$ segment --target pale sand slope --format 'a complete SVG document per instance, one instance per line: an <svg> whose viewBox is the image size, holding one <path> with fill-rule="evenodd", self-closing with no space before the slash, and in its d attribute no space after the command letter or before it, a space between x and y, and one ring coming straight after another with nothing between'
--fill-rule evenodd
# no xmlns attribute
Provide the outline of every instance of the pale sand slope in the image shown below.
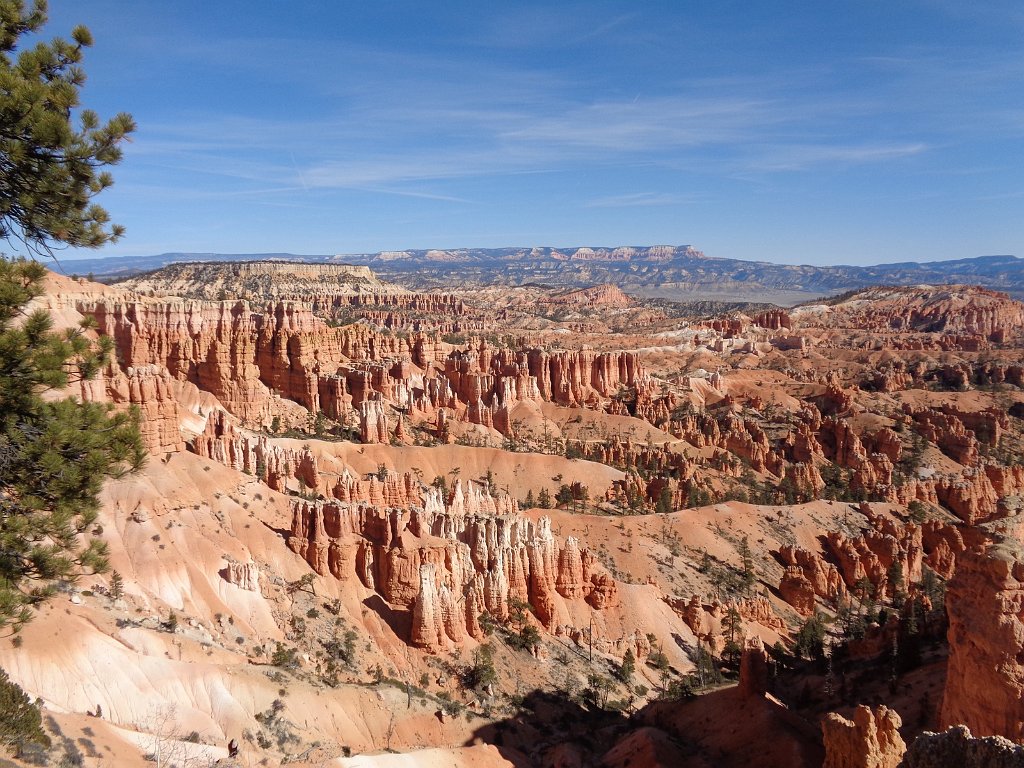
<svg viewBox="0 0 1024 768"><path fill-rule="evenodd" d="M333 690L277 674L257 647L271 649L283 635L275 619L290 613L290 597L283 585L309 572L308 566L284 546L283 538L259 519L281 524L287 516L286 498L242 474L189 454L173 454L167 463L152 459L145 472L108 485L99 523L111 548L112 567L125 576L125 598L116 602L98 594L55 597L24 630L20 649L7 642L0 644L0 665L33 697L42 697L48 710L82 713L101 705L106 719L119 727L145 729L158 710L174 706L176 731L198 731L204 741L221 744L259 726L252 715L266 710L279 697L287 705L283 715L306 737L348 746L356 753L383 747L392 712L396 713L392 745L397 749L464 744L474 728L463 718L438 719L436 702L415 700L409 710L403 693L394 688L344 684ZM362 664L376 659L394 668L405 648L372 612L361 626L363 638L375 651L361 654ZM345 583L329 579L316 582L320 599L342 598L344 615L350 623L360 619L363 600L371 594L354 579ZM227 582L220 573L230 560L258 563L261 573L261 592L251 592ZM159 629L172 610L178 614L179 630L173 634ZM80 587L103 586L107 577L84 578Z"/></svg>

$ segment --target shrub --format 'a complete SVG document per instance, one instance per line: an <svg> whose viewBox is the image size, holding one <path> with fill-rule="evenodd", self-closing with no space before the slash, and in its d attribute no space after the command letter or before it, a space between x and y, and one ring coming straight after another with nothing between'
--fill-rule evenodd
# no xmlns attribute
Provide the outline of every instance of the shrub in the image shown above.
<svg viewBox="0 0 1024 768"><path fill-rule="evenodd" d="M26 693L14 682L10 681L6 672L0 668L0 744L15 748L16 752L20 752L26 744L37 744L49 748L50 740L42 728L42 719L38 707L33 704Z"/></svg>
<svg viewBox="0 0 1024 768"><path fill-rule="evenodd" d="M282 642L278 642L271 658L271 665L286 669L293 669L299 666L298 655L296 649L285 646Z"/></svg>

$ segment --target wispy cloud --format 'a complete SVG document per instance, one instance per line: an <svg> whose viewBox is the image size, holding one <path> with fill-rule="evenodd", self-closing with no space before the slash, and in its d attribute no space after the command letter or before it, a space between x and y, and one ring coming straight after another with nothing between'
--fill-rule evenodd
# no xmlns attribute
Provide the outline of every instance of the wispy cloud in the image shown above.
<svg viewBox="0 0 1024 768"><path fill-rule="evenodd" d="M942 151L953 139L982 132L1014 135L1024 131L1024 105L987 105L961 114L973 88L998 89L1024 70L1022 62L1006 55L982 57L977 63L916 47L838 60L827 68L800 64L761 71L679 73L618 93L581 79L579 70L511 53L507 58L481 55L504 40L509 45L585 49L588 38L613 44L618 36L639 31L633 13L580 15L581 8L537 8L499 13L459 47L426 51L312 39L301 42L306 67L292 71L279 63L295 52L295 38L188 41L176 54L191 60L214 54L231 67L293 83L298 109L193 111L162 122L146 121L128 156L148 167L199 177L218 176L243 188L228 187L224 195L292 194L298 188L310 190L353 190L463 204L471 197L452 191L450 182L476 178L614 168L697 172L729 178L837 170L854 166L881 165ZM654 191L592 199L585 207L656 207L688 202L673 192ZM469 35L468 27L449 35Z"/></svg>
<svg viewBox="0 0 1024 768"><path fill-rule="evenodd" d="M928 145L919 142L906 144L870 144L854 146L826 145L797 145L761 147L757 153L745 159L743 163L748 169L760 171L796 171L824 165L835 167L884 162L918 155L928 150Z"/></svg>
<svg viewBox="0 0 1024 768"><path fill-rule="evenodd" d="M556 115L539 116L501 134L501 139L512 142L534 143L620 152L667 151L680 147L714 144L724 144L751 139L755 131L769 129L784 119L770 102L741 98L717 97L702 99L683 96L671 96L652 99L623 102L602 101L581 105L569 105Z"/></svg>
<svg viewBox="0 0 1024 768"><path fill-rule="evenodd" d="M704 198L697 194L689 195L649 192L636 193L602 197L585 202L584 207L593 208L659 207L663 206L684 205Z"/></svg>

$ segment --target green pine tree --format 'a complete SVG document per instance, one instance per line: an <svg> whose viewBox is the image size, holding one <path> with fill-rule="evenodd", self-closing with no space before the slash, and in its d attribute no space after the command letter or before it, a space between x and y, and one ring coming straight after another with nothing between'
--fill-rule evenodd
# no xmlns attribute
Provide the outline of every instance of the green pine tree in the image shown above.
<svg viewBox="0 0 1024 768"><path fill-rule="evenodd" d="M72 30L70 41L58 38L49 42L41 41L18 51L20 37L37 33L47 20L45 0L35 0L27 10L24 0L0 0L0 197L0 238L20 243L30 252L48 254L53 245L96 247L120 238L124 228L110 224L107 212L92 201L95 195L112 184L112 177L104 168L121 160L120 145L136 127L130 115L121 113L103 125L94 111L80 109L79 90L87 78L81 66L83 50L93 44L89 30L81 25Z"/></svg>
<svg viewBox="0 0 1024 768"><path fill-rule="evenodd" d="M14 747L17 752L30 743L34 743L49 747L51 742L42 727L42 720L39 708L33 704L26 693L14 682L10 681L6 672L0 668L0 712L3 716L0 720L0 745Z"/></svg>
<svg viewBox="0 0 1024 768"><path fill-rule="evenodd" d="M86 403L70 398L55 399L44 395L95 373L110 350L111 339L91 342L81 328L55 333L47 311L40 309L24 314L27 301L41 294L44 268L36 262L0 260L0 626L23 624L29 618L28 607L50 595L58 582L73 580L82 570L103 571L108 567L104 543L87 535L98 515L100 490L105 479L142 466L144 455L135 411L114 412L109 404Z"/></svg>
<svg viewBox="0 0 1024 768"><path fill-rule="evenodd" d="M635 654L631 649L627 649L621 663L616 672L616 677L622 682L629 685L635 672L636 664Z"/></svg>

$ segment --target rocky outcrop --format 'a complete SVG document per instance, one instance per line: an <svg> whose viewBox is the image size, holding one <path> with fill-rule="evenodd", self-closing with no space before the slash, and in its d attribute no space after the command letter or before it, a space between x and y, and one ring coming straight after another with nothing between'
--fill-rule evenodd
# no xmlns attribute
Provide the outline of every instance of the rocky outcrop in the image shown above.
<svg viewBox="0 0 1024 768"><path fill-rule="evenodd" d="M823 553L787 546L780 548L779 558L785 568L779 587L781 597L803 615L811 615L817 597L833 602L854 589L864 580L872 585L876 595L894 596L898 587L904 590L921 580L925 564L943 578L949 578L955 570L958 555L964 550L963 537L954 525L938 521L928 521L921 525L899 522L884 513L876 513L870 504L861 504L860 512L867 518L868 526L860 535L853 536L837 531L829 531L824 537ZM890 581L898 573L902 584L896 585Z"/></svg>
<svg viewBox="0 0 1024 768"><path fill-rule="evenodd" d="M898 768L907 747L898 731L902 723L900 716L894 711L880 705L876 711L862 705L857 707L852 721L836 713L829 713L822 719L822 732L826 756L822 768Z"/></svg>
<svg viewBox="0 0 1024 768"><path fill-rule="evenodd" d="M786 545L779 549L779 557L787 570L783 580L793 582L784 592L798 593L802 586L797 589L798 575L809 584L813 595L821 597L829 601L834 601L846 592L846 586L840 573L835 565L828 562L818 554L809 550Z"/></svg>
<svg viewBox="0 0 1024 768"><path fill-rule="evenodd" d="M419 587L418 594L413 606L412 617L412 627L410 641L412 645L434 652L443 648L445 644L445 634L440 601L436 586L437 576L435 563L424 563L419 570Z"/></svg>
<svg viewBox="0 0 1024 768"><path fill-rule="evenodd" d="M992 519L1000 515L1000 498L986 472L981 468L967 468L962 473L941 475L934 478L931 482L937 501L966 523L971 525Z"/></svg>
<svg viewBox="0 0 1024 768"><path fill-rule="evenodd" d="M809 616L813 614L816 606L816 595L815 586L805 573L802 567L794 564L786 567L779 586L780 597L789 604L802 616Z"/></svg>
<svg viewBox="0 0 1024 768"><path fill-rule="evenodd" d="M579 351L564 352L493 350L483 341L473 348L453 351L438 365L442 352L439 342L421 334L408 338L379 333L363 325L332 327L315 317L309 305L284 300L259 308L243 301L146 300L81 302L78 310L95 318L101 332L114 338L122 361L136 369L158 365L179 381L187 381L213 394L224 407L246 424L267 426L281 411L280 397L309 411L340 420L351 414L371 442L386 442L390 437L381 424L381 407L394 406L411 415L433 420L439 407L449 408L462 419L510 434L512 428L510 410L517 402L547 400L570 407L611 408L611 396L649 386L648 378L634 353ZM362 404L382 400L383 406Z"/></svg>
<svg viewBox="0 0 1024 768"><path fill-rule="evenodd" d="M225 568L221 570L221 574L225 581L247 591L260 592L260 573L258 565L254 562L243 563L235 562L229 562Z"/></svg>
<svg viewBox="0 0 1024 768"><path fill-rule="evenodd" d="M740 615L745 621L763 626L777 631L785 629L785 623L775 612L769 599L764 595L756 595L752 597L742 599L736 602L735 606Z"/></svg>
<svg viewBox="0 0 1024 768"><path fill-rule="evenodd" d="M586 288L555 295L546 302L558 306L589 307L618 308L629 307L632 303L631 299L613 284L604 284L588 288Z"/></svg>
<svg viewBox="0 0 1024 768"><path fill-rule="evenodd" d="M967 726L960 725L951 727L942 733L923 732L912 742L905 755L901 768L1024 768L1024 747L998 736L993 737L973 738Z"/></svg>
<svg viewBox="0 0 1024 768"><path fill-rule="evenodd" d="M139 410L139 427L143 443L148 451L156 453L182 451L186 443L182 433L182 421L185 414L175 391L175 381L164 367L157 365L144 365L123 370L112 360L96 378L81 381L81 396L85 401L112 402L118 405L133 406Z"/></svg>
<svg viewBox="0 0 1024 768"><path fill-rule="evenodd" d="M390 437L386 406L381 398L364 400L359 407L359 418L360 438L363 443L385 443L389 442Z"/></svg>
<svg viewBox="0 0 1024 768"><path fill-rule="evenodd" d="M788 313L782 309L771 309L758 314L753 319L754 324L770 330L779 330L783 329L788 330L792 328L792 320Z"/></svg>
<svg viewBox="0 0 1024 768"><path fill-rule="evenodd" d="M318 489L322 483L315 456L307 446L298 450L275 443L265 435L249 432L239 427L231 415L222 410L216 410L208 415L204 431L195 437L189 445L190 450L200 456L255 476L274 490L284 491L290 488L297 490Z"/></svg>
<svg viewBox="0 0 1024 768"><path fill-rule="evenodd" d="M566 615L563 601L585 601L596 611L618 604L617 585L594 555L571 536L560 545L552 533L548 517L532 522L521 515L509 496L492 497L482 485L458 483L447 499L436 488L419 488L401 509L385 502L381 493L359 492L351 480L335 501L295 501L288 547L305 559L316 572L343 580L356 578L396 607L413 611L412 644L433 651L450 642L459 642L467 635L482 636L477 618L484 612L501 622L508 619L513 602L527 602L542 625L550 629ZM390 501L400 501L396 492Z"/></svg>
<svg viewBox="0 0 1024 768"><path fill-rule="evenodd" d="M284 301L257 309L244 301L204 302L166 299L158 300L80 302L79 311L96 319L99 331L113 338L125 367L162 366L176 379L190 382L214 395L230 411L248 424L267 424L282 411L275 399L279 395L311 411L340 412L348 408L326 396L333 391L339 399L353 395L345 383L324 389L325 400L321 400L321 382L346 372L347 362L411 359L417 346L423 353L423 339L413 340L379 334L359 325L332 329L313 315L309 306Z"/></svg>
<svg viewBox="0 0 1024 768"><path fill-rule="evenodd" d="M867 289L834 306L828 320L835 327L853 328L863 332L906 334L925 333L961 339L958 346L964 347L969 339L979 339L988 342L1002 342L1024 327L1024 305L1012 300L1005 294L973 286L948 286L901 288L890 287Z"/></svg>
<svg viewBox="0 0 1024 768"><path fill-rule="evenodd" d="M367 266L340 264L317 264L287 261L260 260L236 262L190 262L171 264L155 271L123 281L119 286L143 295L174 296L193 299L262 301L270 298L312 302L325 297L338 297L370 293L393 294L405 293L404 289L381 282Z"/></svg>
<svg viewBox="0 0 1024 768"><path fill-rule="evenodd" d="M848 537L839 532L831 531L826 536L830 551L838 562L845 584L851 587L866 579L876 587L876 594L892 596L897 587L906 588L907 584L920 582L924 554L921 528L914 525L898 525L882 518L876 518L876 527L857 537ZM894 564L902 576L902 585L890 584L890 573L895 571Z"/></svg>
<svg viewBox="0 0 1024 768"><path fill-rule="evenodd" d="M751 697L762 696L768 689L769 672L768 667L768 657L760 637L754 636L745 640L740 661L739 682L738 687L742 697Z"/></svg>
<svg viewBox="0 0 1024 768"><path fill-rule="evenodd" d="M984 736L1003 736L1019 743L1024 737L1024 650L1024 565L1020 541L1007 537L987 547L971 548L960 554L955 574L946 587L946 605L949 622L948 639L950 652L940 720L943 725L965 724L973 734Z"/></svg>

